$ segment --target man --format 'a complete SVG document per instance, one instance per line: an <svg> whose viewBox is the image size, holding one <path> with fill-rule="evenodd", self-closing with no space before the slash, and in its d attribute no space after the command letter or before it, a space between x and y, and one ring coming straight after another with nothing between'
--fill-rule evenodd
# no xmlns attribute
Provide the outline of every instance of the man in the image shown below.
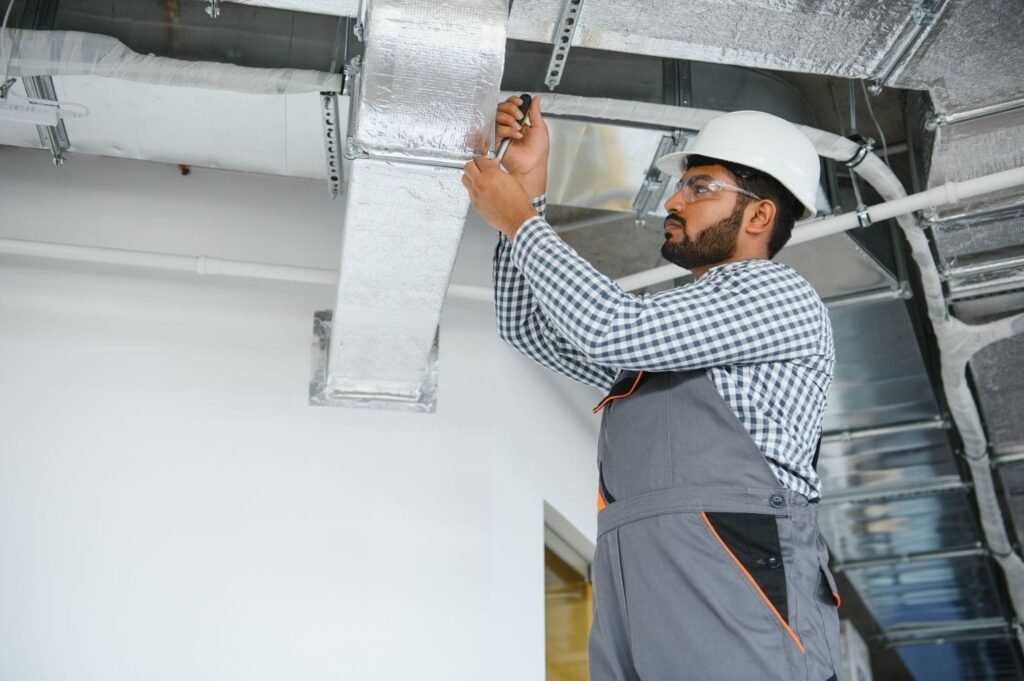
<svg viewBox="0 0 1024 681"><path fill-rule="evenodd" d="M500 336L542 365L575 379L610 391L598 408L603 410L599 448L598 539L594 561L595 612L590 641L590 670L593 681L834 680L838 649L838 599L814 513L821 486L812 464L835 361L828 312L811 286L792 269L770 260L789 239L795 218L813 216L820 166L813 145L797 128L779 118L761 112L734 112L709 121L688 149L659 159L658 168L682 179L668 202L662 256L694 272L695 282L649 296L629 295L579 257L543 219L549 137L536 97L529 111L532 127L522 127L517 97L498 105L497 135L511 140L503 172L496 161L480 158L466 165L464 183L479 214L500 233L493 271Z"/></svg>

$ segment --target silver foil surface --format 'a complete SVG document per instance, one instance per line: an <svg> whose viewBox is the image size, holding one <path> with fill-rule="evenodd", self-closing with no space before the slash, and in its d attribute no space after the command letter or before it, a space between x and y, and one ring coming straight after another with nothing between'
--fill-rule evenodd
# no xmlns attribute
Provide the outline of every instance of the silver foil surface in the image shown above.
<svg viewBox="0 0 1024 681"><path fill-rule="evenodd" d="M353 142L360 152L373 156L403 157L455 164L486 153L491 145L495 110L504 63L507 10L504 0L418 1L376 0L368 6L366 21L366 45L352 131Z"/></svg>
<svg viewBox="0 0 1024 681"><path fill-rule="evenodd" d="M874 1L808 0L700 0L681 2L670 0L586 0L573 46L753 67L824 74L855 78L875 77L885 66L890 54L906 41L913 24L913 0ZM509 38L551 43L562 0L517 0L513 5L509 21Z"/></svg>
<svg viewBox="0 0 1024 681"><path fill-rule="evenodd" d="M431 412L434 399L430 377L436 357L434 347L439 318L469 206L468 195L461 183L462 170L357 158L352 164L345 197L346 207L337 298L328 348L327 373L315 403L394 407Z"/></svg>
<svg viewBox="0 0 1024 681"><path fill-rule="evenodd" d="M1024 98L1024 50L1021 46L1021 36L1024 32L1024 7L1015 0L947 0L949 5L926 35L922 43L896 74L891 83L896 87L929 91L937 111L944 114L972 111L983 107Z"/></svg>

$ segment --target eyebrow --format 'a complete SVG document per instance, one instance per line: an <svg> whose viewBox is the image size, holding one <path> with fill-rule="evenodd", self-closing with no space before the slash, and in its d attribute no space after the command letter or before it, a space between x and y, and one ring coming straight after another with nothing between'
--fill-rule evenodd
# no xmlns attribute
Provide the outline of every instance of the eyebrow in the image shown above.
<svg viewBox="0 0 1024 681"><path fill-rule="evenodd" d="M704 174L704 175L691 176L691 177L686 179L702 179L715 181L715 178L709 175Z"/></svg>

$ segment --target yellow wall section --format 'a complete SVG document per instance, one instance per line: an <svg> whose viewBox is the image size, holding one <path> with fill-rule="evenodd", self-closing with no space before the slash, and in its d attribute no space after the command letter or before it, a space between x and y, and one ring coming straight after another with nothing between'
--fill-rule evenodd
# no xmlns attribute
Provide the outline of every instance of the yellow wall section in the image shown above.
<svg viewBox="0 0 1024 681"><path fill-rule="evenodd" d="M545 548L545 574L546 666L546 681L588 681L587 642L592 619L592 587L585 577L550 550Z"/></svg>

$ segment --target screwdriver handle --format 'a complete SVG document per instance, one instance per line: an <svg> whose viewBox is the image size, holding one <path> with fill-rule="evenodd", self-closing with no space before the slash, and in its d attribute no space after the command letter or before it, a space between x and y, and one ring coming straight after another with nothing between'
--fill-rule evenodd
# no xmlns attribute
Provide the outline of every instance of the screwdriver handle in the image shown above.
<svg viewBox="0 0 1024 681"><path fill-rule="evenodd" d="M528 126L530 125L529 121L528 112L532 102L532 98L531 95L525 93L520 96L522 103L519 107L524 116L523 120L523 124Z"/></svg>
<svg viewBox="0 0 1024 681"><path fill-rule="evenodd" d="M529 127L530 123L528 112L532 101L531 95L525 93L520 96L522 103L519 107L520 111L525 115L522 121L522 125ZM508 147L512 140L511 138L504 138L500 144L496 155L496 159L501 162L506 152Z"/></svg>

